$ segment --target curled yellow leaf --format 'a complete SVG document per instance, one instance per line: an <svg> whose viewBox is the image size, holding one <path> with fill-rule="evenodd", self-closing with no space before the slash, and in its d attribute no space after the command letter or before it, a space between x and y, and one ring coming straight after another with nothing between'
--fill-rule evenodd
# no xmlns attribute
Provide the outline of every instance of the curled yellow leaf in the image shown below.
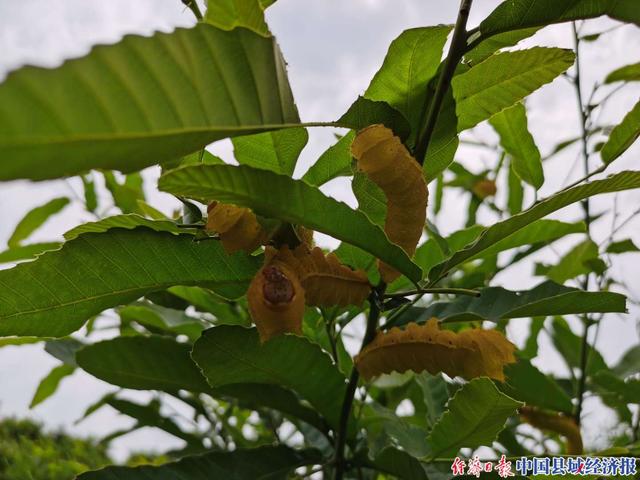
<svg viewBox="0 0 640 480"><path fill-rule="evenodd" d="M567 444L567 454L574 455L579 455L583 453L583 444L580 429L574 419L565 415L558 413L549 413L533 407L525 406L519 410L521 420L539 429L557 433L565 437Z"/></svg>
<svg viewBox="0 0 640 480"><path fill-rule="evenodd" d="M208 215L206 227L206 231L217 233L222 243L223 247L228 254L232 254L240 250L251 253L268 240L268 235L258 221L257 217L250 209L222 203L212 202L208 207Z"/></svg>
<svg viewBox="0 0 640 480"><path fill-rule="evenodd" d="M262 343L277 335L288 333L301 334L305 305L305 292L295 272L290 266L275 257L275 250L269 247L265 254L265 264L255 275L248 289L247 297L250 314L258 330Z"/></svg>
<svg viewBox="0 0 640 480"><path fill-rule="evenodd" d="M356 366L361 375L367 380L384 373L412 371L416 372L427 371L432 374L443 372L452 377L459 376L468 379L485 376L499 380L504 380L503 368L506 364L515 362L514 352L515 346L505 338L503 334L495 330L471 329L458 333L440 329L437 319L433 318L423 325L411 323L404 330L393 328L386 332L379 332L375 338L355 359Z"/></svg>
<svg viewBox="0 0 640 480"><path fill-rule="evenodd" d="M292 251L286 246L281 248L277 254L277 258L288 265L297 275L305 291L307 305L314 306L334 306L361 305L367 297L371 288L366 272L362 270L352 270L341 263L335 254L331 253L325 255L323 251L317 247L310 249L305 245L301 245Z"/></svg>
<svg viewBox="0 0 640 480"><path fill-rule="evenodd" d="M398 137L394 136L393 132L383 125L377 124L368 127L360 131L352 143L351 151L357 162L358 169L367 175L385 194L387 201L387 209L384 229L390 240L401 247L411 257L414 253L425 223L428 194L427 186L420 165L410 154ZM379 261L379 269L383 280L389 283L401 275L395 269Z"/></svg>

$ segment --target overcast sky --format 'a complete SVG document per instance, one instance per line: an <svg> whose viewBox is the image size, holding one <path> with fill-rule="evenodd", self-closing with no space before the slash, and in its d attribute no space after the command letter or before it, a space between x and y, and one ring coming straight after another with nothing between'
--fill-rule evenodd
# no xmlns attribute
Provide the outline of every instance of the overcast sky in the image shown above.
<svg viewBox="0 0 640 480"><path fill-rule="evenodd" d="M289 65L289 76L303 121L331 120L337 118L366 87L381 63L390 42L407 28L454 22L458 3L451 0L280 0L267 11L271 31L276 35ZM150 34L156 30L169 31L176 27L194 25L193 15L177 0L24 0L20 2L0 1L0 79L26 63L54 67L64 59L84 55L95 43L114 43L126 33ZM48 426L63 426L77 433L101 435L133 422L105 409L79 425L72 425L83 409L102 394L115 389L80 372L63 381L57 395L31 411L27 408L36 386L56 363L37 346L0 348L0 415L27 415L43 420ZM576 136L579 127L574 92L566 80L560 78L528 97L529 127L544 156L560 141ZM17 181L0 185L0 251L18 221L27 211L55 196L71 196L82 193L77 182L63 180L35 183ZM583 82L587 91L616 67L640 61L640 30L631 25L616 29L583 50ZM629 346L639 343L636 325L639 309L631 307L629 316L608 316L597 340L607 362L614 363ZM572 148L545 164L546 182L539 194L546 196L582 175L576 166L578 148ZM115 441L114 452L121 459L130 449L175 447L181 442L155 430L143 430ZM71 206L34 235L32 241L53 240L78 223L89 220L78 204ZM457 201L455 193L445 198L445 206L438 218L430 218L447 234L462 227L467 201ZM295 174L299 177L334 139L330 129L313 129ZM597 445L612 425L613 417L602 415L597 402L587 402L586 444ZM639 98L640 88L631 86L615 96L599 118L615 125ZM572 48L570 25L550 26L517 47L544 45ZM511 288L529 288L542 280L532 276L532 261L497 276L496 283ZM635 298L640 298L639 261L627 254L614 262L612 276L626 280L635 290ZM482 150L461 148L457 156L471 171L479 171L496 160L493 155ZM562 362L544 340L538 365L544 369L564 372ZM170 197L151 190L151 180L157 176L157 169L150 169L146 176L151 202L169 212L174 205ZM640 148L637 144L613 165L610 172L639 167ZM347 180L335 180L326 187L326 193L355 205ZM493 0L475 0L469 23L473 27L500 2ZM622 218L640 205L640 191L617 195ZM582 238L575 236L559 243L556 249L534 257L535 261L552 261ZM588 22L583 32L599 32L618 24L605 18ZM607 237L611 224L607 215L594 224L596 242ZM631 222L617 238L632 238L640 245L639 222ZM483 124L469 135L496 143L496 136ZM552 218L579 220L581 212L578 206L566 209ZM601 196L593 202L595 213L611 207L613 196ZM528 321L515 321L520 323L508 330L515 342L521 340ZM230 142L222 141L210 148L230 160ZM488 223L495 219L488 212L480 211L479 222Z"/></svg>

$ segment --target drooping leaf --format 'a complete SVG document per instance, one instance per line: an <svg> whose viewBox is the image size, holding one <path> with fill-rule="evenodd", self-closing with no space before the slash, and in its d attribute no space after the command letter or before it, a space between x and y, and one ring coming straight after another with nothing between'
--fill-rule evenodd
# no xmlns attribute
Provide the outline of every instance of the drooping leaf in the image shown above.
<svg viewBox="0 0 640 480"><path fill-rule="evenodd" d="M204 21L224 30L232 30L238 27L242 27L247 28L263 36L268 37L270 33L264 17L264 10L266 7L261 0L208 0L206 13L205 14Z"/></svg>
<svg viewBox="0 0 640 480"><path fill-rule="evenodd" d="M301 179L314 186L320 186L328 181L340 176L347 176L352 174L351 165L352 159L350 149L351 144L355 136L355 131L350 131L339 140L338 142L327 149L309 169Z"/></svg>
<svg viewBox="0 0 640 480"><path fill-rule="evenodd" d="M620 81L640 81L640 62L633 64L627 65L617 69L609 73L605 79L605 84L613 83Z"/></svg>
<svg viewBox="0 0 640 480"><path fill-rule="evenodd" d="M175 235L143 228L128 230L117 228L101 233L87 233L69 241L59 250L45 253L35 261L21 264L11 269L0 271L0 335L64 336L81 327L86 320L108 308L127 303L153 291L163 290L173 285L200 285L211 288L223 296L234 298L243 294L249 282L259 267L260 259L243 255L227 256L217 241L194 242L192 235ZM20 290L11 285L21 285Z"/></svg>
<svg viewBox="0 0 640 480"><path fill-rule="evenodd" d="M572 51L555 48L535 47L527 50L500 53L490 57L466 72L455 76L452 81L458 119L458 131L466 130L491 117L502 110L511 106L556 77L569 68L575 59Z"/></svg>
<svg viewBox="0 0 640 480"><path fill-rule="evenodd" d="M451 28L450 26L437 26L410 29L403 32L392 42L382 65L371 81L363 96L372 100L384 101L404 115L411 126L414 137L417 132L425 107L427 91L425 86L434 76L439 66L444 45Z"/></svg>
<svg viewBox="0 0 640 480"><path fill-rule="evenodd" d="M336 126L348 128L357 131L370 125L377 124L382 124L391 130L403 140L409 137L411 130L409 123L401 113L392 107L387 102L381 101L376 101L363 97L358 97L354 103L349 108L335 123Z"/></svg>
<svg viewBox="0 0 640 480"><path fill-rule="evenodd" d="M245 166L215 166L185 167L168 172L159 179L159 189L178 195L217 200L251 208L257 214L291 223L303 225L315 231L324 233L357 246L373 254L416 282L420 277L420 271L401 248L391 243L382 230L374 225L361 213L353 210L346 205L327 197L319 190L300 180L296 180L264 170L255 169Z"/></svg>
<svg viewBox="0 0 640 480"><path fill-rule="evenodd" d="M210 25L200 24L190 29L177 29L171 33L158 33L151 37L128 36L116 45L95 47L87 57L69 61L55 69L26 67L10 74L0 87L0 156L4 159L0 168L0 179L30 178L36 180L73 175L95 168L132 172L154 164L172 160L200 149L213 141L235 135L256 133L299 122L286 77L285 66L274 40L244 29L222 31Z"/></svg>
<svg viewBox="0 0 640 480"><path fill-rule="evenodd" d="M41 226L52 216L64 209L69 203L69 199L65 197L61 197L52 199L43 205L36 207L27 213L23 219L18 223L8 241L7 242L8 248L15 248L20 246L21 242L27 238L36 230Z"/></svg>
<svg viewBox="0 0 640 480"><path fill-rule="evenodd" d="M33 259L34 258L49 250L56 250L60 248L61 244L57 242L47 242L43 243L39 243L24 245L8 249L0 253L0 263L10 263Z"/></svg>
<svg viewBox="0 0 640 480"><path fill-rule="evenodd" d="M418 373L426 370L432 374L443 372L452 377L459 376L468 379L484 376L504 380L503 368L507 364L515 361L513 354L515 346L505 338L503 334L495 330L471 329L456 333L449 330L440 330L437 318L431 318L425 325L419 326L415 323L411 323L403 330L393 328L386 332L379 332L373 341L366 346L355 358L355 364L362 377L368 380L381 374L395 372L402 373L408 370Z"/></svg>
<svg viewBox="0 0 640 480"><path fill-rule="evenodd" d="M448 404L448 411L444 413L433 429L428 439L431 449L430 457L436 458L455 454L459 449L465 447L474 448L484 445L491 445L497 435L503 428L506 421L522 404L499 391L490 379L484 378L478 378L461 387Z"/></svg>
<svg viewBox="0 0 640 480"><path fill-rule="evenodd" d="M216 478L234 480L285 480L290 472L301 466L321 463L322 459L316 451L297 451L283 445L277 446L265 446L253 449L240 449L229 452L214 452L199 456L184 457L179 461L158 466L141 466L135 467L113 466L99 470L87 472L78 476L78 480L177 480L181 479L198 480L209 480Z"/></svg>
<svg viewBox="0 0 640 480"><path fill-rule="evenodd" d="M51 396L55 393L61 381L66 377L74 373L75 367L66 364L62 364L52 369L49 374L43 378L38 386L29 406L29 408L33 408Z"/></svg>
<svg viewBox="0 0 640 480"><path fill-rule="evenodd" d="M533 2L526 0L512 0L501 3L480 25L480 31L483 36L488 37L503 32L537 26L545 26L550 24L590 18L606 15L618 20L640 24L640 15L635 0L537 0Z"/></svg>
<svg viewBox="0 0 640 480"><path fill-rule="evenodd" d="M253 167L270 170L274 172L292 176L300 153L307 143L308 135L306 128L292 128L248 136L234 137L232 140L235 158L239 163Z"/></svg>
<svg viewBox="0 0 640 480"><path fill-rule="evenodd" d="M640 101L638 101L632 109L624 118L621 123L614 127L607 141L600 152L602 160L605 164L609 164L621 155L637 140L640 135Z"/></svg>
<svg viewBox="0 0 640 480"><path fill-rule="evenodd" d="M323 415L331 426L336 427L339 419L341 406L346 386L344 377L332 363L329 356L316 345L301 337L290 335L278 336L261 345L256 330L232 326L219 326L206 331L194 346L192 357L201 369L211 386L215 388L238 383L263 383L280 385L291 389L303 397Z"/></svg>
<svg viewBox="0 0 640 480"><path fill-rule="evenodd" d="M525 106L521 103L516 103L515 105L504 110L495 115L490 119L490 123L499 134L502 147L512 157L511 166L520 178L538 190L544 182L544 176L541 159L541 155L527 126L527 119Z"/></svg>
<svg viewBox="0 0 640 480"><path fill-rule="evenodd" d="M437 302L427 307L412 307L396 319L396 325L414 322L423 323L434 316L444 322L457 322L487 320L495 322L504 319L552 315L575 314L590 312L626 312L624 295L612 292L587 292L574 288L562 286L547 280L531 290L521 291L512 291L499 287L491 287L480 289L480 297L461 296L450 302Z"/></svg>
<svg viewBox="0 0 640 480"><path fill-rule="evenodd" d="M510 236L535 221L566 206L595 195L631 189L640 188L640 172L626 171L608 177L604 179L591 182L564 190L536 204L531 208L487 228L478 238L475 242L464 249L455 253L451 258L435 267L429 273L429 279L436 279L447 273L456 266L477 255L491 247L497 242Z"/></svg>
<svg viewBox="0 0 640 480"><path fill-rule="evenodd" d="M371 125L358 133L351 147L352 154L356 158L358 170L362 172L383 191L386 198L386 211L384 229L387 236L393 243L398 245L411 257L414 253L425 224L428 193L427 186L420 166L393 132L382 125ZM389 284L401 274L390 265L380 261L379 269L382 280Z"/></svg>
<svg viewBox="0 0 640 480"><path fill-rule="evenodd" d="M504 392L513 398L524 402L528 405L535 406L550 410L572 414L573 410L573 405L570 398L567 394L551 377L544 374L528 361L528 360L520 358L516 363L505 366L506 382L500 387Z"/></svg>
<svg viewBox="0 0 640 480"><path fill-rule="evenodd" d="M607 253L616 254L628 253L632 252L636 252L640 251L640 250L635 244L632 239L626 239L619 241L610 243L607 247L606 250Z"/></svg>

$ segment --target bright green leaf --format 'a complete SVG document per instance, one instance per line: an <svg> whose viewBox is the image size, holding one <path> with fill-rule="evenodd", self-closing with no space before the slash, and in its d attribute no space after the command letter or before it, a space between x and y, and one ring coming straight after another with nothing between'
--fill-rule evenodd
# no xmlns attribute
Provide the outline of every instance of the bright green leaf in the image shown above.
<svg viewBox="0 0 640 480"><path fill-rule="evenodd" d="M511 161L508 168L508 193L507 206L510 214L513 215L520 213L522 211L524 196L524 189L521 180L515 172Z"/></svg>
<svg viewBox="0 0 640 480"><path fill-rule="evenodd" d="M512 157L511 166L520 178L538 190L544 182L544 176L541 159L541 155L527 126L526 108L521 102L514 105L496 114L490 119L490 123L500 136L500 142L505 152Z"/></svg>
<svg viewBox="0 0 640 480"><path fill-rule="evenodd" d="M575 59L572 51L555 48L535 47L527 50L500 53L490 57L466 72L455 76L452 81L458 119L458 132L466 130L491 117L502 110L511 106L556 77L569 68Z"/></svg>
<svg viewBox="0 0 640 480"><path fill-rule="evenodd" d="M632 239L625 239L617 242L613 242L607 246L606 252L613 254L619 254L623 253L636 252L640 251L640 250L635 244Z"/></svg>
<svg viewBox="0 0 640 480"><path fill-rule="evenodd" d="M637 140L640 135L640 101L638 101L630 112L624 118L621 123L614 127L607 141L600 152L603 162L608 165L621 155Z"/></svg>
<svg viewBox="0 0 640 480"><path fill-rule="evenodd" d="M608 74L606 78L604 83L607 84L616 82L621 81L640 81L640 62L633 64L624 66L615 70Z"/></svg>
<svg viewBox="0 0 640 480"><path fill-rule="evenodd" d="M311 185L320 186L332 179L341 176L348 176L352 174L351 163L352 165L352 158L350 148L356 133L351 131L345 135L335 144L328 148L320 157L309 169L302 178L305 181Z"/></svg>
<svg viewBox="0 0 640 480"><path fill-rule="evenodd" d="M536 33L539 29L538 27L524 29L505 32L488 38L480 42L468 52L464 56L467 61L474 65L481 62L501 49L514 46L524 39L530 37Z"/></svg>
<svg viewBox="0 0 640 480"><path fill-rule="evenodd" d="M81 327L86 320L106 309L133 301L147 293L165 289L173 285L196 285L208 286L222 295L233 298L241 296L260 265L260 259L239 254L228 256L217 241L195 242L192 235L178 235L138 228L133 230L113 229L103 233L88 233L68 242L59 250L45 253L35 261L21 264L11 269L0 271L0 335L64 336ZM11 285L21 285L20 290Z"/></svg>
<svg viewBox="0 0 640 480"><path fill-rule="evenodd" d="M456 104L450 87L445 94L445 95L432 136L430 140L423 164L423 169L426 181L429 183L440 175L454 160L455 154L459 145L458 130L458 118L456 112Z"/></svg>
<svg viewBox="0 0 640 480"><path fill-rule="evenodd" d="M382 229L372 224L365 215L352 209L345 204L327 197L318 189L300 180L294 180L286 176L245 166L216 166L183 167L166 173L159 179L159 188L164 191L178 195L230 203L251 208L257 214L295 224L300 224L357 246L369 252L395 268L412 280L419 281L421 274L420 269L412 263L403 250L389 241Z"/></svg>
<svg viewBox="0 0 640 480"><path fill-rule="evenodd" d="M19 247L22 241L27 238L36 230L41 226L52 216L64 209L69 203L69 199L65 197L53 199L43 205L37 207L28 212L15 228L7 243L9 248L14 248Z"/></svg>
<svg viewBox="0 0 640 480"><path fill-rule="evenodd" d="M232 140L236 160L241 164L257 168L269 170L274 172L292 176L300 153L307 143L308 135L306 128L293 128L247 136L235 137Z"/></svg>
<svg viewBox="0 0 640 480"><path fill-rule="evenodd" d="M256 133L298 123L297 113L286 78L285 64L273 39L262 37L246 29L223 31L205 23L190 29L177 29L171 33L158 33L151 37L128 36L116 45L95 47L86 57L68 61L56 69L25 67L9 74L0 88L0 180L27 178L38 180L73 175L95 168L132 172L154 164L172 160L200 149L213 141L235 135Z"/></svg>
<svg viewBox="0 0 640 480"><path fill-rule="evenodd" d="M51 250L56 250L60 248L61 243L55 242L47 242L45 243L39 243L20 246L8 249L0 253L0 263L12 263L32 259L40 255L44 252Z"/></svg>
<svg viewBox="0 0 640 480"><path fill-rule="evenodd" d="M224 30L231 30L237 27L245 27L263 36L268 37L270 33L264 17L264 8L266 8L261 0L208 0L206 13L204 19L206 22Z"/></svg>
<svg viewBox="0 0 640 480"><path fill-rule="evenodd" d="M66 364L62 364L52 369L48 375L42 379L30 403L29 408L33 408L51 396L55 393L61 381L66 377L74 373L75 367Z"/></svg>

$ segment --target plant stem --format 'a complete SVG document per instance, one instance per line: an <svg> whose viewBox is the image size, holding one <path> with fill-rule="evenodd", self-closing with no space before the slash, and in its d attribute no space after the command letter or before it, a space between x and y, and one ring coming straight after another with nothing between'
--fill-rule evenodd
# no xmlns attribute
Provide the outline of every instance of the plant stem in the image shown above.
<svg viewBox="0 0 640 480"><path fill-rule="evenodd" d="M581 74L579 48L580 44L580 39L576 26L576 22L572 22L572 29L573 33L576 64L575 74L572 79L576 94L580 116L581 138L581 143L585 177L587 182L590 176L589 171L588 133L588 119L583 101L583 97L581 85ZM589 317L586 313L582 318L583 324L583 334L581 339L580 362L580 374L576 391L577 404L574 414L575 420L579 428L581 421L581 416L586 383L589 350L588 335L591 322ZM587 237L591 239L590 225L591 227L590 202L589 197L582 201ZM590 281L590 274L587 272L582 284L583 290L588 290Z"/></svg>
<svg viewBox="0 0 640 480"><path fill-rule="evenodd" d="M203 20L203 16L197 3L197 0L181 0L184 5L190 9L198 20L199 21Z"/></svg>
<svg viewBox="0 0 640 480"><path fill-rule="evenodd" d="M472 0L461 0L458 16L454 30L451 45L439 78L437 84L435 92L428 105L427 116L416 142L416 147L414 152L414 156L421 165L423 163L437 120L444 97L449 87L456 68L466 51L467 34L466 27L472 2Z"/></svg>
<svg viewBox="0 0 640 480"><path fill-rule="evenodd" d="M420 289L408 291L393 293L389 294L385 294L385 298L396 298L403 297L411 295L426 294L454 294L461 295L480 296L480 291L471 289L457 288L426 288L424 289Z"/></svg>
<svg viewBox="0 0 640 480"><path fill-rule="evenodd" d="M344 452L348 427L349 419L359 378L359 373L355 366L352 369L342 406L338 429L336 433L335 450L335 480L342 480L345 470L345 461ZM374 339L380 314L380 298L383 296L386 286L383 282L380 286L373 290L369 297L370 307L365 334L361 345L360 352Z"/></svg>

